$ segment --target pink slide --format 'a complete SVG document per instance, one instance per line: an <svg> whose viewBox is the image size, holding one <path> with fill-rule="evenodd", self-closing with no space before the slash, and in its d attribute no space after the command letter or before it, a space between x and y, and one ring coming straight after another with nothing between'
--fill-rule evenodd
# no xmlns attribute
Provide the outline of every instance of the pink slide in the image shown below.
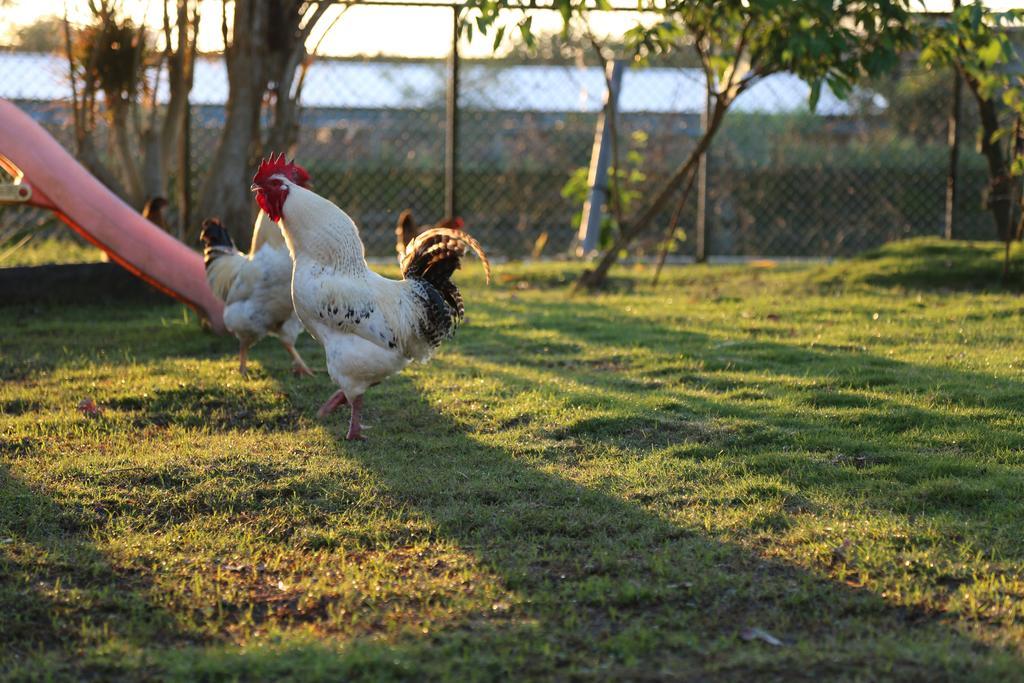
<svg viewBox="0 0 1024 683"><path fill-rule="evenodd" d="M72 229L108 254L113 261L166 294L188 305L209 322L214 332L223 333L222 304L214 295L207 284L202 256L148 221L104 186L82 166L34 120L9 101L0 98L0 166L17 179L16 193L25 203L52 211Z"/></svg>

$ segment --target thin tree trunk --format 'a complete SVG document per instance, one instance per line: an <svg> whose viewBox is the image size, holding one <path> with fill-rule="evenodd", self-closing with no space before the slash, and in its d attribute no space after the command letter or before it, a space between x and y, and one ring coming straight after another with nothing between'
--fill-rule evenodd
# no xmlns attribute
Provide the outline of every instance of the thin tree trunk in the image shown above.
<svg viewBox="0 0 1024 683"><path fill-rule="evenodd" d="M274 107L274 121L268 135L267 147L270 151L291 154L298 139L298 98L292 98L290 93L297 65L291 66L287 63L283 68Z"/></svg>
<svg viewBox="0 0 1024 683"><path fill-rule="evenodd" d="M272 55L268 71L269 81L274 83L275 95L273 122L267 140L267 146L270 151L291 153L298 140L300 107L299 103L308 54L305 44L312 30L330 6L331 2L319 2L303 23L303 7L300 3L290 9L282 7L282 21L295 22L294 29L289 33L281 32L275 40L270 42Z"/></svg>
<svg viewBox="0 0 1024 683"><path fill-rule="evenodd" d="M160 132L155 125L146 129L141 136L141 143L143 158L141 172L141 178L144 201L160 196L166 198L167 179L166 174L166 166L162 151Z"/></svg>
<svg viewBox="0 0 1024 683"><path fill-rule="evenodd" d="M691 172L676 208L671 217L659 255L654 275L652 281L652 287L656 287L659 281L660 276L675 238L677 228L682 212L686 205L690 194L699 174L699 163L698 168Z"/></svg>
<svg viewBox="0 0 1024 683"><path fill-rule="evenodd" d="M111 126L110 131L112 147L121 170L121 175L129 195L129 202L136 208L141 210L144 201L143 190L140 173L135 154L130 141L128 105L123 103L111 104Z"/></svg>
<svg viewBox="0 0 1024 683"><path fill-rule="evenodd" d="M226 227L235 235L240 248L247 249L249 244L254 208L249 187L251 182L250 171L260 153L259 121L263 97L267 84L265 50L261 38L267 35L268 4L263 2L236 2L231 44L226 48L229 86L229 95L226 107L224 128L199 200L198 217L220 216Z"/></svg>
<svg viewBox="0 0 1024 683"><path fill-rule="evenodd" d="M998 141L993 141L992 136L1000 128L997 109L994 101L981 95L977 80L964 73L965 79L977 101L982 126L981 151L987 162L990 179L988 205L992 212L997 234L1001 241L1006 241L1012 238L1013 233L1011 225L1013 203L1012 192L1013 184L1004 152Z"/></svg>
<svg viewBox="0 0 1024 683"><path fill-rule="evenodd" d="M121 198L126 200L130 197L122 184L101 159L95 145L94 140L91 135L87 135L83 138L76 141L76 157L90 173L100 180L102 184Z"/></svg>
<svg viewBox="0 0 1024 683"><path fill-rule="evenodd" d="M71 26L65 9L63 20L65 54L68 65L68 74L72 95L72 100L75 147L75 156L102 184L122 198L127 196L125 189L106 165L102 162L96 149L94 140L91 133L94 128L92 124L95 104L95 93L89 85L84 86L80 93L78 89L78 80L72 54Z"/></svg>
<svg viewBox="0 0 1024 683"><path fill-rule="evenodd" d="M199 21L198 7L194 8L190 17L188 0L179 0L177 7L177 42L175 51L170 50L171 33L168 13L165 12L164 32L167 49L168 82L170 94L164 117L163 130L161 136L161 158L168 163L175 158L178 138L183 126L185 107L189 93L192 88L197 47L196 40Z"/></svg>

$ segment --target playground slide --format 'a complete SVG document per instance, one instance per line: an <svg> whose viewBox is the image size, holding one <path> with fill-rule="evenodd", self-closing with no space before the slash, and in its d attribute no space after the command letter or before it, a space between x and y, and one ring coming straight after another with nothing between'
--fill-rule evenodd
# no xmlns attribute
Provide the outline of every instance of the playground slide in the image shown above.
<svg viewBox="0 0 1024 683"><path fill-rule="evenodd" d="M0 98L0 166L13 176L18 184L9 190L8 201L19 201L52 211L72 229L108 254L113 261L164 293L187 304L208 321L214 332L223 333L222 304L214 295L207 284L202 256L151 223L105 187L80 164L34 120L9 101Z"/></svg>

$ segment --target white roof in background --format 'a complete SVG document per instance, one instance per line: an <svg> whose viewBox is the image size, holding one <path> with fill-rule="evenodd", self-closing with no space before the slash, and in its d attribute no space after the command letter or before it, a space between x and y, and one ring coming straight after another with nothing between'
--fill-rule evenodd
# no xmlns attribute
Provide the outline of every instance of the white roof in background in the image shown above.
<svg viewBox="0 0 1024 683"><path fill-rule="evenodd" d="M312 108L416 109L444 104L446 71L443 62L420 62L320 60L311 65L306 78L301 103ZM520 65L508 66L467 63L462 67L460 101L466 107L505 111L593 112L601 109L605 83L600 68L545 65ZM623 112L699 113L703 105L703 73L698 69L648 67L625 70L620 103ZM0 98L45 101L64 100L70 97L65 58L56 55L28 53L0 53ZM806 110L810 87L792 73L770 75L754 85L735 102L734 110L749 112L782 113ZM199 59L197 63L191 102L202 105L224 104L227 97L227 76L223 59ZM850 114L851 108L824 86L817 108L817 114L833 116ZM879 108L887 105L883 97L874 94L873 101Z"/></svg>

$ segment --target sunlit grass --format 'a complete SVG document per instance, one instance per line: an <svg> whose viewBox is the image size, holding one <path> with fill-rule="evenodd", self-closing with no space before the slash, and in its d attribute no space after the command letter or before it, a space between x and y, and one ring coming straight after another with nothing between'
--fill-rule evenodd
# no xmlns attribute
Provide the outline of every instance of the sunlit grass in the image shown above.
<svg viewBox="0 0 1024 683"><path fill-rule="evenodd" d="M575 265L504 266L487 289L474 263L462 271L469 321L433 361L373 389L367 396L368 443L343 442L345 414L320 423L314 410L332 390L328 378L293 379L286 356L270 341L256 347L251 380L239 380L233 341L206 335L175 306L0 309L0 671L13 678L341 679L440 678L455 680L539 678L770 680L1013 680L1021 677L1024 625L1024 376L1019 299L982 275L938 290L930 285L932 242L894 248L917 275L893 276L893 255L831 266L679 267L654 291L647 270L622 270L611 292L591 299L567 295ZM104 413L91 419L75 409L85 396L97 400ZM322 368L322 352L305 336L300 350ZM941 256L958 264L978 254L956 249Z"/></svg>
<svg viewBox="0 0 1024 683"><path fill-rule="evenodd" d="M58 238L29 235L25 237L0 243L0 268L7 268L56 264L92 263L102 261L105 255L97 248L78 238L66 237Z"/></svg>

